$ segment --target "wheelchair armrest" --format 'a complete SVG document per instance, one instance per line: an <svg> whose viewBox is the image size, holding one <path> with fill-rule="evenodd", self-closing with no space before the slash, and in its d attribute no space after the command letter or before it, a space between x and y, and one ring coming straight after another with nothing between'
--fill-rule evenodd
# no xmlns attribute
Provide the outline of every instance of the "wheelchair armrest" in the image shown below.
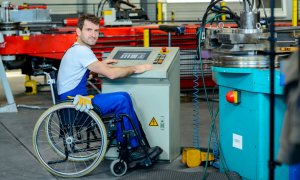
<svg viewBox="0 0 300 180"><path fill-rule="evenodd" d="M71 99L68 99L64 100L56 100L56 104L58 104L68 102L73 102L73 100Z"/></svg>
<svg viewBox="0 0 300 180"><path fill-rule="evenodd" d="M104 116L101 116L101 118L104 122L105 121L116 118L116 115L114 114L108 114Z"/></svg>

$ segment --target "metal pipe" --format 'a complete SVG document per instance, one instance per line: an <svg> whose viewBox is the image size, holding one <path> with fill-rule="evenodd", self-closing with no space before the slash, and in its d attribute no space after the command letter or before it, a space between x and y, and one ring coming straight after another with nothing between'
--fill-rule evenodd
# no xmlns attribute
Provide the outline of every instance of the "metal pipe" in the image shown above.
<svg viewBox="0 0 300 180"><path fill-rule="evenodd" d="M275 173L276 163L274 160L274 148L275 120L275 108L274 110L275 104L275 96L274 91L275 87L274 83L275 77L275 28L274 24L275 20L274 12L275 4L275 0L271 0L270 3L271 14L270 21L270 35L271 33L270 40L270 97L269 95L270 101L270 118L269 120L270 124L269 130L270 128L269 135L269 161L268 165L269 169L269 178L270 180L274 180Z"/></svg>
<svg viewBox="0 0 300 180"><path fill-rule="evenodd" d="M168 32L168 47L171 47L171 32Z"/></svg>
<svg viewBox="0 0 300 180"><path fill-rule="evenodd" d="M4 1L4 3L3 1L1 5L4 9L4 22L9 22L10 21L9 12L10 2L6 1Z"/></svg>
<svg viewBox="0 0 300 180"><path fill-rule="evenodd" d="M292 3L292 26L298 26L298 0L293 0Z"/></svg>
<svg viewBox="0 0 300 180"><path fill-rule="evenodd" d="M0 74L1 78L0 79L2 83L5 95L6 95L6 98L9 106L10 105L15 104L14 98L8 81L4 67L2 60L2 56L0 56Z"/></svg>
<svg viewBox="0 0 300 180"><path fill-rule="evenodd" d="M159 2L157 4L157 18L158 24L162 24L162 21L161 23L162 19L162 4L163 3Z"/></svg>
<svg viewBox="0 0 300 180"><path fill-rule="evenodd" d="M149 29L144 29L144 47L149 47L149 43L150 45L149 41L150 37L149 39Z"/></svg>

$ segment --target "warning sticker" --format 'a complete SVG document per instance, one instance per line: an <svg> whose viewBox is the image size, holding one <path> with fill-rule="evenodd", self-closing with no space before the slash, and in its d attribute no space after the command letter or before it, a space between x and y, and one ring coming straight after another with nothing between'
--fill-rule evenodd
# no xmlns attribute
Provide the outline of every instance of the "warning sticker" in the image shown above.
<svg viewBox="0 0 300 180"><path fill-rule="evenodd" d="M158 126L158 124L155 118L153 117L149 124L149 126Z"/></svg>

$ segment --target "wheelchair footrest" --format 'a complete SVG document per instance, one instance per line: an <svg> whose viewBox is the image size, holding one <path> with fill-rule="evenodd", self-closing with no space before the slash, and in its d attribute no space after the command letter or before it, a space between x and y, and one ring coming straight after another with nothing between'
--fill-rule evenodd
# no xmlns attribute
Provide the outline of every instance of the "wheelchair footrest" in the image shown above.
<svg viewBox="0 0 300 180"><path fill-rule="evenodd" d="M141 166L146 166L146 167L150 166L155 162L157 161L158 157L162 152L163 151L160 147L156 146L151 148L146 147L146 152L143 150L142 152L144 153L143 156L140 156L136 158L129 159L128 166L132 168L138 165ZM141 146L140 148L142 148Z"/></svg>

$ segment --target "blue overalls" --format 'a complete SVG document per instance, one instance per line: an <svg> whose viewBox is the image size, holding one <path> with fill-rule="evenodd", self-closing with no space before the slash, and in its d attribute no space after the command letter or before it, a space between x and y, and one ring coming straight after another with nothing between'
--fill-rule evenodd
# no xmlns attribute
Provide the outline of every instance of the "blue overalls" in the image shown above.
<svg viewBox="0 0 300 180"><path fill-rule="evenodd" d="M115 114L118 119L119 115L120 114L127 114L133 121L138 131L139 135L141 135L139 127L139 123L136 115L134 110L131 98L127 92L115 92L113 93L104 93L95 95L93 99L92 98L92 103L95 107L95 105L101 109L101 112L104 116L108 114ZM87 70L79 84L74 89L60 95L59 96L60 100L64 100L68 99L67 96L73 96L80 95L84 96L88 95L86 86L88 77L89 75L89 70ZM123 142L123 139L121 125L119 121L117 124L117 142ZM123 117L123 123L125 130L131 130L133 129L127 117ZM135 148L139 145L138 141L136 137L134 137L130 139L131 148Z"/></svg>

